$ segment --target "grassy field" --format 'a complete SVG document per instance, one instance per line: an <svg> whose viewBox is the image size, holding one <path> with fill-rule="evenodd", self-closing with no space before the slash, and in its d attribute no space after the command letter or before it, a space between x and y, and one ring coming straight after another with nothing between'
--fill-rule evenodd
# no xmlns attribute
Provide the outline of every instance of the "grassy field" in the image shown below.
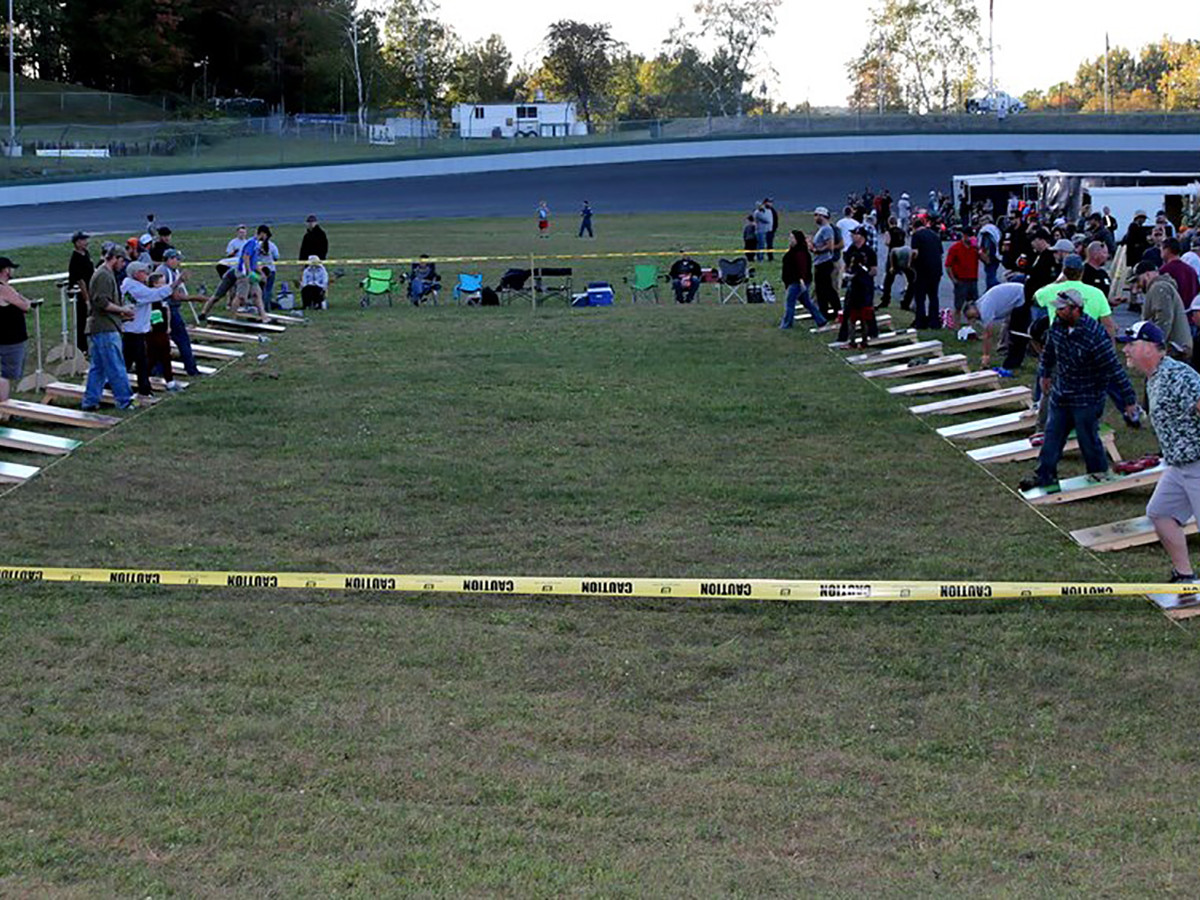
<svg viewBox="0 0 1200 900"><path fill-rule="evenodd" d="M1136 598L853 608L478 597L295 595L8 585L0 621L0 894L506 895L1195 894L1194 704L1183 686L1196 661L1196 639ZM775 330L779 307L628 305L607 309L358 307L353 273L337 284L332 310L269 345L267 361L248 360L105 435L1 501L14 528L4 563L455 572L871 578L1155 578L1166 565L1157 548L1100 560L1078 549L1059 528L1135 515L1145 495L1038 515L1009 491L1024 467L1003 467L995 480L806 332ZM582 243L562 235L539 243L527 221L454 221L330 227L334 256L576 252ZM591 253L727 245L738 216L602 217ZM193 260L216 254L224 233L180 235ZM576 272L619 282L627 260L595 261ZM21 252L24 271L61 264L62 249ZM1120 432L1122 450L1141 453L1151 436ZM300 233L284 226L277 241L288 254ZM490 283L507 263L483 264Z"/></svg>

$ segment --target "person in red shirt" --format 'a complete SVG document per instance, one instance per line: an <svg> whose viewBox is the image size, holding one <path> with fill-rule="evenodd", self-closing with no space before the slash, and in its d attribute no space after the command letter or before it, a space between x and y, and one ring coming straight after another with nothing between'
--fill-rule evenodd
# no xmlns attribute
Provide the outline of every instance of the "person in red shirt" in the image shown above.
<svg viewBox="0 0 1200 900"><path fill-rule="evenodd" d="M977 302L979 298L978 289L980 254L971 228L964 227L958 239L949 248L945 261L945 267L954 289L954 300L955 320L952 327L957 327L959 317L966 306Z"/></svg>
<svg viewBox="0 0 1200 900"><path fill-rule="evenodd" d="M1177 285L1184 307L1187 309L1200 291L1200 281L1195 271L1185 262L1181 259L1182 245L1178 238L1171 237L1164 240L1161 246L1163 264L1159 270L1160 273L1170 275Z"/></svg>

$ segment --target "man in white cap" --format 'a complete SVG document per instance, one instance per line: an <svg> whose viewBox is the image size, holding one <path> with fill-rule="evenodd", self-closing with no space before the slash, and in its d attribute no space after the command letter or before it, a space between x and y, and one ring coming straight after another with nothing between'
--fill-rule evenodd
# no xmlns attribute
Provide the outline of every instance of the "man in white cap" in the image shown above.
<svg viewBox="0 0 1200 900"><path fill-rule="evenodd" d="M1166 469L1146 507L1146 513L1153 523L1158 537L1172 564L1169 580L1173 583L1195 583L1197 579L1189 558L1183 526L1191 519L1200 516L1200 375L1188 365L1168 356L1165 334L1153 322L1139 321L1120 338L1129 364L1146 376L1151 419ZM1200 602L1199 595L1191 598L1191 602Z"/></svg>
<svg viewBox="0 0 1200 900"><path fill-rule="evenodd" d="M840 312L839 298L833 282L834 273L838 259L837 247L837 236L827 207L819 206L813 211L817 229L812 238L812 248L814 269L813 280L817 305L826 317L832 319Z"/></svg>
<svg viewBox="0 0 1200 900"><path fill-rule="evenodd" d="M149 263L135 261L126 266L125 277L120 286L120 291L125 304L134 308L134 317L122 325L124 355L127 365L132 364L137 376L137 391L139 403L148 404L156 402L151 392L146 337L151 328L151 305L166 300L174 290L174 286L168 284L155 288L148 287L147 280L152 268Z"/></svg>
<svg viewBox="0 0 1200 900"><path fill-rule="evenodd" d="M302 270L300 291L303 309L326 309L326 297L329 281L329 276L319 256L315 254L310 254L307 259L307 266Z"/></svg>
<svg viewBox="0 0 1200 900"><path fill-rule="evenodd" d="M1021 482L1022 490L1040 487L1056 489L1058 481L1057 468L1069 433L1074 429L1090 479L1100 482L1111 479L1108 460L1099 432L1107 393L1117 396L1125 415L1132 419L1137 415L1137 398L1128 374L1116 354L1111 337L1098 323L1084 313L1084 299L1077 290L1067 289L1059 292L1055 300L1055 319L1047 332L1038 374L1043 392L1050 404L1045 436L1035 473Z"/></svg>

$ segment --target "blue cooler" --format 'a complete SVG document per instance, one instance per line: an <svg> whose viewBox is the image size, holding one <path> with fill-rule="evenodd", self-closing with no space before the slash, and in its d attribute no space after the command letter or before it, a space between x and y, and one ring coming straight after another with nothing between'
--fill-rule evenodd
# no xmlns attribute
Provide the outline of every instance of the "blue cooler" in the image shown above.
<svg viewBox="0 0 1200 900"><path fill-rule="evenodd" d="M593 282L588 284L587 288L588 306L609 306L613 305L614 297L614 292L612 287L609 283L603 282Z"/></svg>

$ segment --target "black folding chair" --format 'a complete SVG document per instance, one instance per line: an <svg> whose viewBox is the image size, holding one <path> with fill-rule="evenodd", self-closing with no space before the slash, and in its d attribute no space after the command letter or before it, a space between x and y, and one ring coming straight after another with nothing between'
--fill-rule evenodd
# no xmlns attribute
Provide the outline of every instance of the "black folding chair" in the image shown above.
<svg viewBox="0 0 1200 900"><path fill-rule="evenodd" d="M561 296L569 306L572 301L572 283L573 269L569 267L542 267L534 270L534 291L535 301L539 296L544 300L554 296Z"/></svg>
<svg viewBox="0 0 1200 900"><path fill-rule="evenodd" d="M533 301L532 289L528 285L532 273L530 269L510 268L502 275L496 290L504 304L510 304L514 298L526 298Z"/></svg>
<svg viewBox="0 0 1200 900"><path fill-rule="evenodd" d="M749 268L748 262L743 256L733 260L721 258L718 262L718 291L720 304L725 304L734 299L742 303L746 303L745 288L749 280L754 275L754 270Z"/></svg>

